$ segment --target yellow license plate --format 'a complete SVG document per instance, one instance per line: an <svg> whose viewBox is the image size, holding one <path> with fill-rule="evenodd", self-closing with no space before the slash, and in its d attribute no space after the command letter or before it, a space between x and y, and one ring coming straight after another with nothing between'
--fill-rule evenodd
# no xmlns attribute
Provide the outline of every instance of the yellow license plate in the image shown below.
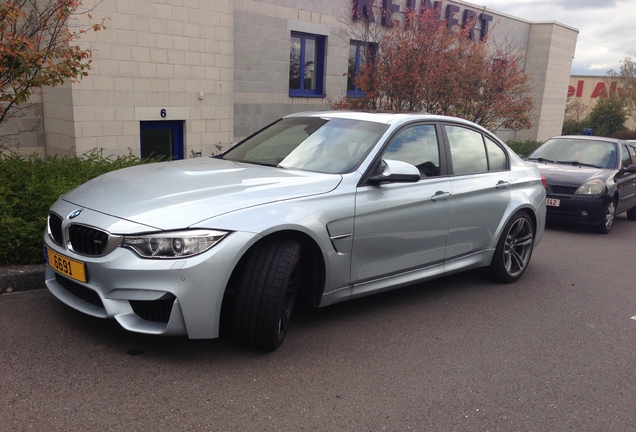
<svg viewBox="0 0 636 432"><path fill-rule="evenodd" d="M68 277L84 283L87 281L84 262L73 260L55 252L49 248L47 248L48 264L54 269L60 273Z"/></svg>

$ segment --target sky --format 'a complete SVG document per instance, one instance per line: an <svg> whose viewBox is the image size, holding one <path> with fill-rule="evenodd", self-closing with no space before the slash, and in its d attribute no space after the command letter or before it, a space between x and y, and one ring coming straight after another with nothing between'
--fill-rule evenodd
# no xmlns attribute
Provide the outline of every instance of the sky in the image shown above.
<svg viewBox="0 0 636 432"><path fill-rule="evenodd" d="M609 69L619 71L621 62L627 57L636 62L636 0L477 0L468 0L490 9L530 21L556 21L579 30L575 54L572 67L572 75L606 75Z"/></svg>

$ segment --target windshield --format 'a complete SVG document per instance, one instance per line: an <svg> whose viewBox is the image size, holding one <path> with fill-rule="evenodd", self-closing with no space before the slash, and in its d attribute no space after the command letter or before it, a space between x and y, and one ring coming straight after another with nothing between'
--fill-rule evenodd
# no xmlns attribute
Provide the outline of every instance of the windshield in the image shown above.
<svg viewBox="0 0 636 432"><path fill-rule="evenodd" d="M328 119L313 117L294 117L280 120L246 139L222 155L222 159L272 166L329 173L344 173L354 170L387 129L387 125L371 122L347 119Z"/></svg>
<svg viewBox="0 0 636 432"><path fill-rule="evenodd" d="M591 166L601 168L616 168L617 164L617 156L616 145L610 142L600 141L581 140L574 138L559 138L549 140L531 154L528 159L556 163L578 165Z"/></svg>

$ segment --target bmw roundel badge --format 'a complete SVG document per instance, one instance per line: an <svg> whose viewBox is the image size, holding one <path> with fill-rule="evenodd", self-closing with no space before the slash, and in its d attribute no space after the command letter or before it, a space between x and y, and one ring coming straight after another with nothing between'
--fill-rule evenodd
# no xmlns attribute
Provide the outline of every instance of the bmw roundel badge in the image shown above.
<svg viewBox="0 0 636 432"><path fill-rule="evenodd" d="M78 209L69 214L68 219L73 219L77 217L81 214L83 210L82 209Z"/></svg>

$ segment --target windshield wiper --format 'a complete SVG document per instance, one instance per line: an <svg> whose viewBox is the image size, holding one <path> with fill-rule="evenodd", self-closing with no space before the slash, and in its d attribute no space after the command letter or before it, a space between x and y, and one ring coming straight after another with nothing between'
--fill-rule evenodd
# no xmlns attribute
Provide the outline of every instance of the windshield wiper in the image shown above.
<svg viewBox="0 0 636 432"><path fill-rule="evenodd" d="M584 166L597 168L601 168L600 166L592 164L580 162L578 161L573 160L571 161L558 161L557 163L561 164L577 166Z"/></svg>
<svg viewBox="0 0 636 432"><path fill-rule="evenodd" d="M272 167L276 167L278 166L273 163L271 163L252 160L238 160L226 159L224 160L229 160L240 163L250 164L262 166Z"/></svg>
<svg viewBox="0 0 636 432"><path fill-rule="evenodd" d="M528 160L535 160L539 162L543 162L556 163L552 160L541 157L536 157L534 158L528 158Z"/></svg>

